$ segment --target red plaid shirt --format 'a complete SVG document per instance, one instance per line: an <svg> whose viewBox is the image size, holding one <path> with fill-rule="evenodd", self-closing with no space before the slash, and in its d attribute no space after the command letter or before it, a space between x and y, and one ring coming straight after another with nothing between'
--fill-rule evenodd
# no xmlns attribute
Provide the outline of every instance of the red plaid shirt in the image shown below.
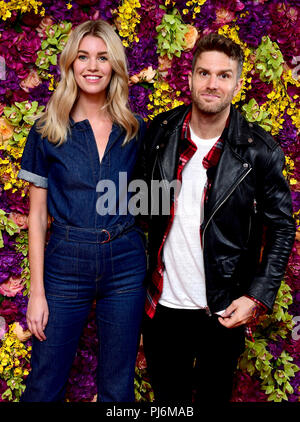
<svg viewBox="0 0 300 422"><path fill-rule="evenodd" d="M177 196L171 206L170 214L166 230L163 237L158 253L156 270L152 274L152 281L148 288L145 309L150 318L154 316L157 304L162 292L163 284L163 277L164 265L162 259L162 250L174 219L177 203ZM180 153L176 179L182 183L182 173L185 165L192 157L198 148L191 139L189 124L191 116L191 110L187 115L183 124L181 135ZM207 169L217 166L223 150L224 140L220 137L216 142L208 153L203 159L202 164ZM247 296L255 302L253 310L253 319L245 328L245 335L252 341L254 341L252 333L253 328L256 326L258 317L261 313L261 312L266 310L266 307L257 300L249 296ZM207 202L212 182L212 180L208 178L205 185L202 200L203 204ZM229 117L226 123L226 128L228 127ZM200 238L202 243L202 232Z"/></svg>

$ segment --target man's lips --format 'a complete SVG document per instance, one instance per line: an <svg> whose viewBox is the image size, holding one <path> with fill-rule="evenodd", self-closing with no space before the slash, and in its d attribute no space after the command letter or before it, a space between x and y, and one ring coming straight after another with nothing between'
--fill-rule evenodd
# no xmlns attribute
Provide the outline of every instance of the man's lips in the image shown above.
<svg viewBox="0 0 300 422"><path fill-rule="evenodd" d="M202 93L201 96L207 99L219 99L220 97L219 95L210 93Z"/></svg>

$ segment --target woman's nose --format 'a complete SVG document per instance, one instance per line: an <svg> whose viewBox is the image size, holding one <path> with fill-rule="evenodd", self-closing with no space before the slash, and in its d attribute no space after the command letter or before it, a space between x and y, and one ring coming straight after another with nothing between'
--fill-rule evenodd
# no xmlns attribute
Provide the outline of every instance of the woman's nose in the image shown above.
<svg viewBox="0 0 300 422"><path fill-rule="evenodd" d="M97 58L90 58L88 65L89 70L94 70L94 71L98 69L98 62Z"/></svg>

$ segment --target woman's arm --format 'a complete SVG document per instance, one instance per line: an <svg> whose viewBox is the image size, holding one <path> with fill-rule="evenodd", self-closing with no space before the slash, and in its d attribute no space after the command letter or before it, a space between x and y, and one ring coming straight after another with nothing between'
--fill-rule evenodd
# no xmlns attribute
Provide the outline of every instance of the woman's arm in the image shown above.
<svg viewBox="0 0 300 422"><path fill-rule="evenodd" d="M45 239L46 235L48 218L47 205L47 189L41 188L31 185L29 190L30 204L29 219L28 224L29 228L28 232L29 240L29 264L31 277L30 294L27 312L27 321L28 327L32 334L36 336L41 341L46 339L44 332L48 319L49 312L44 289L44 255Z"/></svg>

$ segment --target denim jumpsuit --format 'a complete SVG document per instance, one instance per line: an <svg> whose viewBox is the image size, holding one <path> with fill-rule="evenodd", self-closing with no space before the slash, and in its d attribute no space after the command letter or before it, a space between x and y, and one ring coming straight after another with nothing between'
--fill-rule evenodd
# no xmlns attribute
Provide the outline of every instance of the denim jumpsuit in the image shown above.
<svg viewBox="0 0 300 422"><path fill-rule="evenodd" d="M76 352L79 340L93 302L96 298L96 314L99 343L99 355L97 377L98 401L134 402L134 373L140 328L145 300L146 253L143 235L135 225L134 216L123 210L132 194L119 190L119 174L126 175L128 184L132 178L137 155L145 128L144 122L138 117L140 125L139 136L123 146L125 131L114 123L101 163L92 127L87 119L76 123L70 118L70 133L64 145L56 146L38 134L34 125L30 131L21 162L19 177L47 190L48 213L53 217L50 238L45 251L44 270L44 283L49 312L49 318L45 331L46 340L41 342L33 336L31 364L32 369L27 379L26 389L20 400L30 402L63 401L69 374ZM103 192L98 192L97 183L104 180L113 181L116 188L115 212L99 212L99 199Z"/></svg>

